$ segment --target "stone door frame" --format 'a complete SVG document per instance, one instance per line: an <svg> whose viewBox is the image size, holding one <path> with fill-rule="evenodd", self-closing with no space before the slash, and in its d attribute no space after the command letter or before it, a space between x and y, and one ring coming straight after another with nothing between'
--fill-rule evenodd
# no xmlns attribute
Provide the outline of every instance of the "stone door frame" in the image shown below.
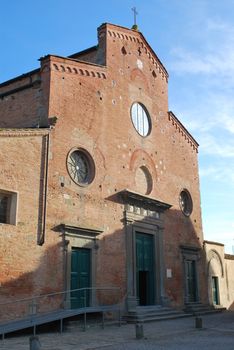
<svg viewBox="0 0 234 350"><path fill-rule="evenodd" d="M199 276L198 273L198 262L200 259L200 251L201 249L196 247L190 246L180 246L182 257L183 266L184 284L184 303L186 304L191 302L189 299L188 286L187 281L186 262L189 261L193 261L195 265L195 279L196 287L195 285L196 291L195 289L196 296L196 300L193 302L199 302L200 298Z"/></svg>

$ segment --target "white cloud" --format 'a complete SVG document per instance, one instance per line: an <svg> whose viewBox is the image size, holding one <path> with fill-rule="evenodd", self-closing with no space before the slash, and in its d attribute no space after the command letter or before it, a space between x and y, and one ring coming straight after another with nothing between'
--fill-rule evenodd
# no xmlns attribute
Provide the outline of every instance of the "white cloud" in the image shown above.
<svg viewBox="0 0 234 350"><path fill-rule="evenodd" d="M170 65L172 70L177 73L206 74L220 74L224 76L228 75L234 71L233 61L234 59L234 47L227 50L223 48L221 51L212 51L208 53L202 54L199 52L193 52L181 47L175 47L171 52L172 55L175 56L174 62Z"/></svg>
<svg viewBox="0 0 234 350"><path fill-rule="evenodd" d="M170 61L167 65L173 83L173 89L177 89L173 99L174 109L177 116L200 144L199 151L199 172L201 179L201 194L203 218L203 228L206 239L225 243L227 251L231 252L234 241L234 225L231 204L233 199L234 179L234 25L217 19L219 14L216 14L216 20L206 17L203 28L196 31L190 31L187 36L191 39L185 42L182 37L179 45L175 46L171 49ZM195 28L194 24L191 28Z"/></svg>
<svg viewBox="0 0 234 350"><path fill-rule="evenodd" d="M230 165L230 167L219 165L213 164L215 165L210 165L206 166L205 164L202 164L199 169L199 173L200 177L204 179L206 178L211 181L217 181L221 182L226 185L226 183L229 189L233 188L234 180L234 165ZM228 196L225 193L224 196Z"/></svg>
<svg viewBox="0 0 234 350"><path fill-rule="evenodd" d="M231 117L231 116L227 114L228 115L223 115L222 118L222 124L225 129L231 133L233 133L234 135L234 116ZM233 108L232 113L234 113L234 109Z"/></svg>
<svg viewBox="0 0 234 350"><path fill-rule="evenodd" d="M212 176L217 174L217 168L215 166L201 167L200 165L199 172L200 177L207 177Z"/></svg>
<svg viewBox="0 0 234 350"><path fill-rule="evenodd" d="M204 134L206 135L202 135L202 138L200 147L200 151L204 153L205 154L218 156L224 158L230 158L234 157L234 140L229 140L228 143L226 139L218 139L214 137L215 136L208 134Z"/></svg>
<svg viewBox="0 0 234 350"><path fill-rule="evenodd" d="M234 157L234 99L231 99L228 94L227 96L213 90L207 92L201 99L197 98L198 102L189 103L191 109L187 110L183 109L179 105L180 111L179 109L178 117L186 127L193 135L200 145L200 153L208 155L212 155L217 157L228 158Z"/></svg>
<svg viewBox="0 0 234 350"><path fill-rule="evenodd" d="M233 221L224 219L220 216L218 221L217 219L216 221L217 215L216 217L217 213L212 217L208 216L210 217L203 218L203 223L204 239L222 243L225 244L225 252L228 253L234 253L233 251L234 243L234 228Z"/></svg>
<svg viewBox="0 0 234 350"><path fill-rule="evenodd" d="M232 25L227 22L223 22L222 20L218 19L215 20L211 18L208 18L206 23L206 27L208 31L217 32L222 34L223 33L227 34L230 36L234 34L234 29L233 25Z"/></svg>
<svg viewBox="0 0 234 350"><path fill-rule="evenodd" d="M225 243L227 252L231 252L234 236L233 216L230 208L233 199L234 181L234 26L224 22L208 20L204 29L203 37L198 38L196 33L192 34L191 44L187 43L186 47L174 47L172 51L172 60L169 64L169 71L173 69L172 80L178 91L174 98L175 112L177 116L200 144L199 151L199 172L201 179L201 194L203 218L203 226L205 239ZM179 83L176 82L176 77L179 73Z"/></svg>
<svg viewBox="0 0 234 350"><path fill-rule="evenodd" d="M171 49L171 53L173 60L170 65L170 69L176 73L185 74L183 73L196 74L203 74L212 77L213 83L214 83L223 79L227 84L234 83L234 75L233 77L234 69L234 26L221 21L215 21L211 19L208 19L204 27L204 34L199 47L197 45L195 48L175 47Z"/></svg>
<svg viewBox="0 0 234 350"><path fill-rule="evenodd" d="M234 230L232 231L225 230L221 220L221 225L220 225L215 229L216 228L209 230L205 230L204 239L221 243L225 245L225 253L232 254L234 254ZM204 225L202 226L205 226L205 222Z"/></svg>

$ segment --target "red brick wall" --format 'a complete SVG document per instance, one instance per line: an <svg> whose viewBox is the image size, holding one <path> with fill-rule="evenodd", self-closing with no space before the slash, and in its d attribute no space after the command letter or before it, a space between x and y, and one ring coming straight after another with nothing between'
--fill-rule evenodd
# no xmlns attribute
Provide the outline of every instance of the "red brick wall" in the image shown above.
<svg viewBox="0 0 234 350"><path fill-rule="evenodd" d="M58 200L51 201L49 210L56 213L56 222L66 221L76 225L104 227L104 232L98 253L98 270L97 279L100 284L118 285L126 280L124 248L125 239L122 221L124 207L113 202L110 197L126 188L139 191L139 186L135 182L135 172L139 166L147 166L153 177L153 188L150 196L173 205L172 209L166 214L164 239L166 267L172 268L174 278L166 283L169 292L177 290L172 297L176 303L182 303L181 289L183 285L182 274L182 264L179 245L194 245L198 247L202 245L202 231L196 143L188 135L185 130L178 127L168 116L167 79L165 70L147 47L143 38L137 33L109 26L110 34L106 36L107 43L101 47L107 47L107 68L92 67L78 62L51 57L51 89L49 114L58 116L58 122L53 132L52 143L53 162L51 162L50 175L54 185L50 195ZM72 147L83 147L93 156L96 166L96 174L93 183L86 188L82 188L73 183L66 170L66 157ZM143 103L148 109L152 122L152 131L148 137L142 138L133 127L130 116L130 107L135 100ZM183 215L179 206L179 194L184 187L190 192L193 200L193 214L188 218ZM105 73L105 79L91 76L91 71ZM74 72L80 69L90 72L83 75ZM64 177L65 186L61 188L60 181ZM121 53L124 45L127 54ZM106 40L102 33L101 41ZM142 52L139 57L139 47ZM70 200L64 199L68 195ZM137 67L143 65L142 69Z"/></svg>
<svg viewBox="0 0 234 350"><path fill-rule="evenodd" d="M50 56L41 61L42 85L16 94L14 102L6 102L6 107L2 107L4 100L0 103L2 126L11 127L21 127L34 126L40 115L45 124L47 117L58 117L57 122L51 134L49 161L46 244L42 247L36 246L38 203L38 189L40 178L40 161L41 143L40 138L25 138L0 139L3 144L1 148L2 167L9 177L2 173L2 185L19 192L19 221L17 227L1 226L2 249L8 250L7 255L3 257L4 274L8 273L10 277L1 276L6 283L25 274L33 272L24 284L23 295L28 290L35 292L63 288L61 236L54 229L62 223L78 226L102 228L104 233L99 236L99 249L97 250L96 281L97 285L121 286L125 293L126 277L125 234L123 220L124 207L113 199L114 195L126 188L144 194L145 184L137 181L137 169L142 166L148 169L152 177L152 191L149 195L153 198L171 204L172 208L165 215L164 245L165 253L165 267L172 269L173 278L166 280L166 290L173 303L183 305L183 275L180 245L191 245L199 247L203 244L196 144L183 127L168 116L167 72L150 48L141 34L117 26L107 25L99 29L99 49L96 56L108 66L102 67L69 59ZM75 147L81 147L87 150L93 158L96 168L94 181L88 187L80 187L72 181L67 171L66 161L69 151ZM137 133L131 121L130 112L131 104L136 101L145 105L151 117L152 129L150 135L144 138ZM179 206L179 194L184 187L189 191L193 200L193 214L188 218L183 215ZM5 291L15 293L15 284L10 284ZM200 281L201 290L205 296L204 281ZM19 268L15 268L15 260L19 260ZM16 158L18 163L13 165ZM6 151L9 156L5 158Z"/></svg>
<svg viewBox="0 0 234 350"><path fill-rule="evenodd" d="M49 76L44 72L40 72L39 69L36 73L28 74L24 77L19 77L19 79L13 79L10 81L0 85L0 128L23 128L47 126L48 124L47 118L48 112L48 86Z"/></svg>
<svg viewBox="0 0 234 350"><path fill-rule="evenodd" d="M61 290L61 282L63 279L61 275L62 267L58 247L59 243L57 237L47 236L46 244L42 247L37 245L37 240L39 221L39 203L41 200L41 193L40 186L43 179L42 170L42 154L43 150L42 141L42 134L29 135L23 132L12 131L4 134L0 132L0 162L1 166L0 175L0 189L18 193L17 225L0 224L0 262L1 266L0 277L0 282L1 302L8 301L11 296L17 299L28 296L53 291L57 289Z"/></svg>

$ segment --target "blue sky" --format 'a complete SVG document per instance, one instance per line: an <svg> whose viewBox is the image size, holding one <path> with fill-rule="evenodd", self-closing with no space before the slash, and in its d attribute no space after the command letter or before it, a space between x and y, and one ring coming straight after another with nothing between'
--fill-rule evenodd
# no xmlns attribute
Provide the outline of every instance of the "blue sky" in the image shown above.
<svg viewBox="0 0 234 350"><path fill-rule="evenodd" d="M234 36L234 0L117 0L82 1L76 0L42 0L38 1L26 0L9 0L1 2L0 19L1 51L0 60L0 83L39 67L37 59L47 54L68 55L94 45L97 43L96 29L101 23L108 22L128 27L132 27L133 19L132 7L136 6L139 14L137 20L140 30L166 67L170 75L169 84L169 107L193 135L200 145L199 151L200 179L204 234L206 239L226 243L226 252L231 253L234 245L234 218L232 205L234 198Z"/></svg>

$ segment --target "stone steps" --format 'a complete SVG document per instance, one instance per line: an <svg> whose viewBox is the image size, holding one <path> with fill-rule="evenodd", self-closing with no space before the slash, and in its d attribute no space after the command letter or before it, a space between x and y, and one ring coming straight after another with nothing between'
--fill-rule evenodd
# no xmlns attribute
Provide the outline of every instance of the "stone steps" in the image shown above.
<svg viewBox="0 0 234 350"><path fill-rule="evenodd" d="M194 302L192 303L186 303L185 305L184 312L187 313L194 315L203 315L207 314L218 313L226 310L227 309L221 306L216 306L208 304L203 304L199 302Z"/></svg>
<svg viewBox="0 0 234 350"><path fill-rule="evenodd" d="M151 322L167 320L192 316L192 314L186 313L168 307L158 306L159 305L155 306L137 307L135 311L130 311L125 315L123 316L123 320L129 323Z"/></svg>

